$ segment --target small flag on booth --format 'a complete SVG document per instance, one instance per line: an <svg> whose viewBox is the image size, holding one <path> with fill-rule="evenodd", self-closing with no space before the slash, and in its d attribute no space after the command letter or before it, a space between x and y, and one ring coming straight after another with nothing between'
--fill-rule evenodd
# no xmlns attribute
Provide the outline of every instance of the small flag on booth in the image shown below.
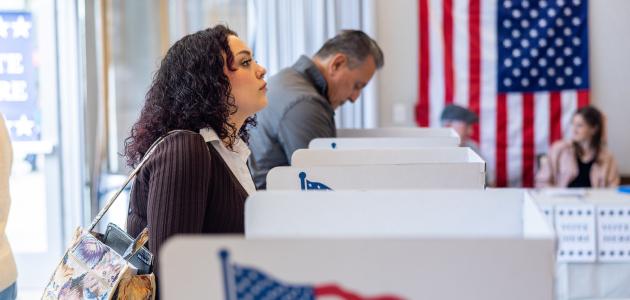
<svg viewBox="0 0 630 300"><path fill-rule="evenodd" d="M331 188L326 185L322 183L308 180L306 177L307 176L305 172L300 172L299 175L301 186L301 190L332 190Z"/></svg>
<svg viewBox="0 0 630 300"><path fill-rule="evenodd" d="M385 295L369 297L363 296L348 290L336 284L311 285L309 284L288 284L270 276L255 268L242 266L229 261L229 252L224 249L219 252L222 265L225 295L227 300L265 299L274 300L304 300L327 299L352 300L402 300L403 298L391 295Z"/></svg>

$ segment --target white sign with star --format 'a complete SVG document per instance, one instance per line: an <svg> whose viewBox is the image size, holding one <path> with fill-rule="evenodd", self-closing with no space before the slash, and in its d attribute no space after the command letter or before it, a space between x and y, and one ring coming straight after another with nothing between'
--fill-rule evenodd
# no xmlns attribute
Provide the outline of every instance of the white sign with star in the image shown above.
<svg viewBox="0 0 630 300"><path fill-rule="evenodd" d="M33 129L35 125L34 121L28 119L26 115L21 115L19 119L13 123L13 125L16 130L16 135L17 137L24 136L31 136L33 133Z"/></svg>

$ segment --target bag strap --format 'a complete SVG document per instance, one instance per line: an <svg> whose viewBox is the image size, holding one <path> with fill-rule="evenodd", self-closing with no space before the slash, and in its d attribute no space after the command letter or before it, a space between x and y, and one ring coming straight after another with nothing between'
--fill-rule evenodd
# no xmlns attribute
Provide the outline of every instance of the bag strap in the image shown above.
<svg viewBox="0 0 630 300"><path fill-rule="evenodd" d="M123 191L132 179L134 179L137 174L155 150L157 146L161 144L165 138L173 134L181 132L196 133L196 132L188 130L173 130L161 136L150 146L141 160L138 164L133 170L130 174L121 188L117 191L113 197L109 199L105 205L99 212L93 220L89 227L88 226L88 231L92 231L105 214L110 208L118 197Z"/></svg>

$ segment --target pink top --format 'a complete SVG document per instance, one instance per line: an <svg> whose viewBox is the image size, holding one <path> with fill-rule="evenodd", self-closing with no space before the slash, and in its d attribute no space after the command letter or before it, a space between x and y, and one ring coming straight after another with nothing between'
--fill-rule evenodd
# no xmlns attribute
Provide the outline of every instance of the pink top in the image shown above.
<svg viewBox="0 0 630 300"><path fill-rule="evenodd" d="M557 141L551 146L547 155L547 160L541 164L540 168L536 176L536 187L567 187L572 180L578 175L578 167L574 149L571 141ZM616 163L613 156L606 148L602 148L590 171L590 180L593 188L614 187L618 185L620 180Z"/></svg>

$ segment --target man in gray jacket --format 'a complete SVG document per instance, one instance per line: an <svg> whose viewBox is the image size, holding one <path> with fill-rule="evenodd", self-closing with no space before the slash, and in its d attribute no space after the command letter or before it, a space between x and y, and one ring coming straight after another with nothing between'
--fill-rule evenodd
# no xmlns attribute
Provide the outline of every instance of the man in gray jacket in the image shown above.
<svg viewBox="0 0 630 300"><path fill-rule="evenodd" d="M293 66L282 70L267 80L269 105L257 115L258 126L250 130L250 146L252 153L249 164L257 189L266 189L266 175L273 167L290 165L291 156L295 150L308 147L308 143L315 138L336 137L336 128L333 111L348 101L355 102L358 98L361 91L367 84L377 69L381 68L384 63L383 53L377 43L363 32L356 30L345 30L325 43L312 59L302 55Z"/></svg>

